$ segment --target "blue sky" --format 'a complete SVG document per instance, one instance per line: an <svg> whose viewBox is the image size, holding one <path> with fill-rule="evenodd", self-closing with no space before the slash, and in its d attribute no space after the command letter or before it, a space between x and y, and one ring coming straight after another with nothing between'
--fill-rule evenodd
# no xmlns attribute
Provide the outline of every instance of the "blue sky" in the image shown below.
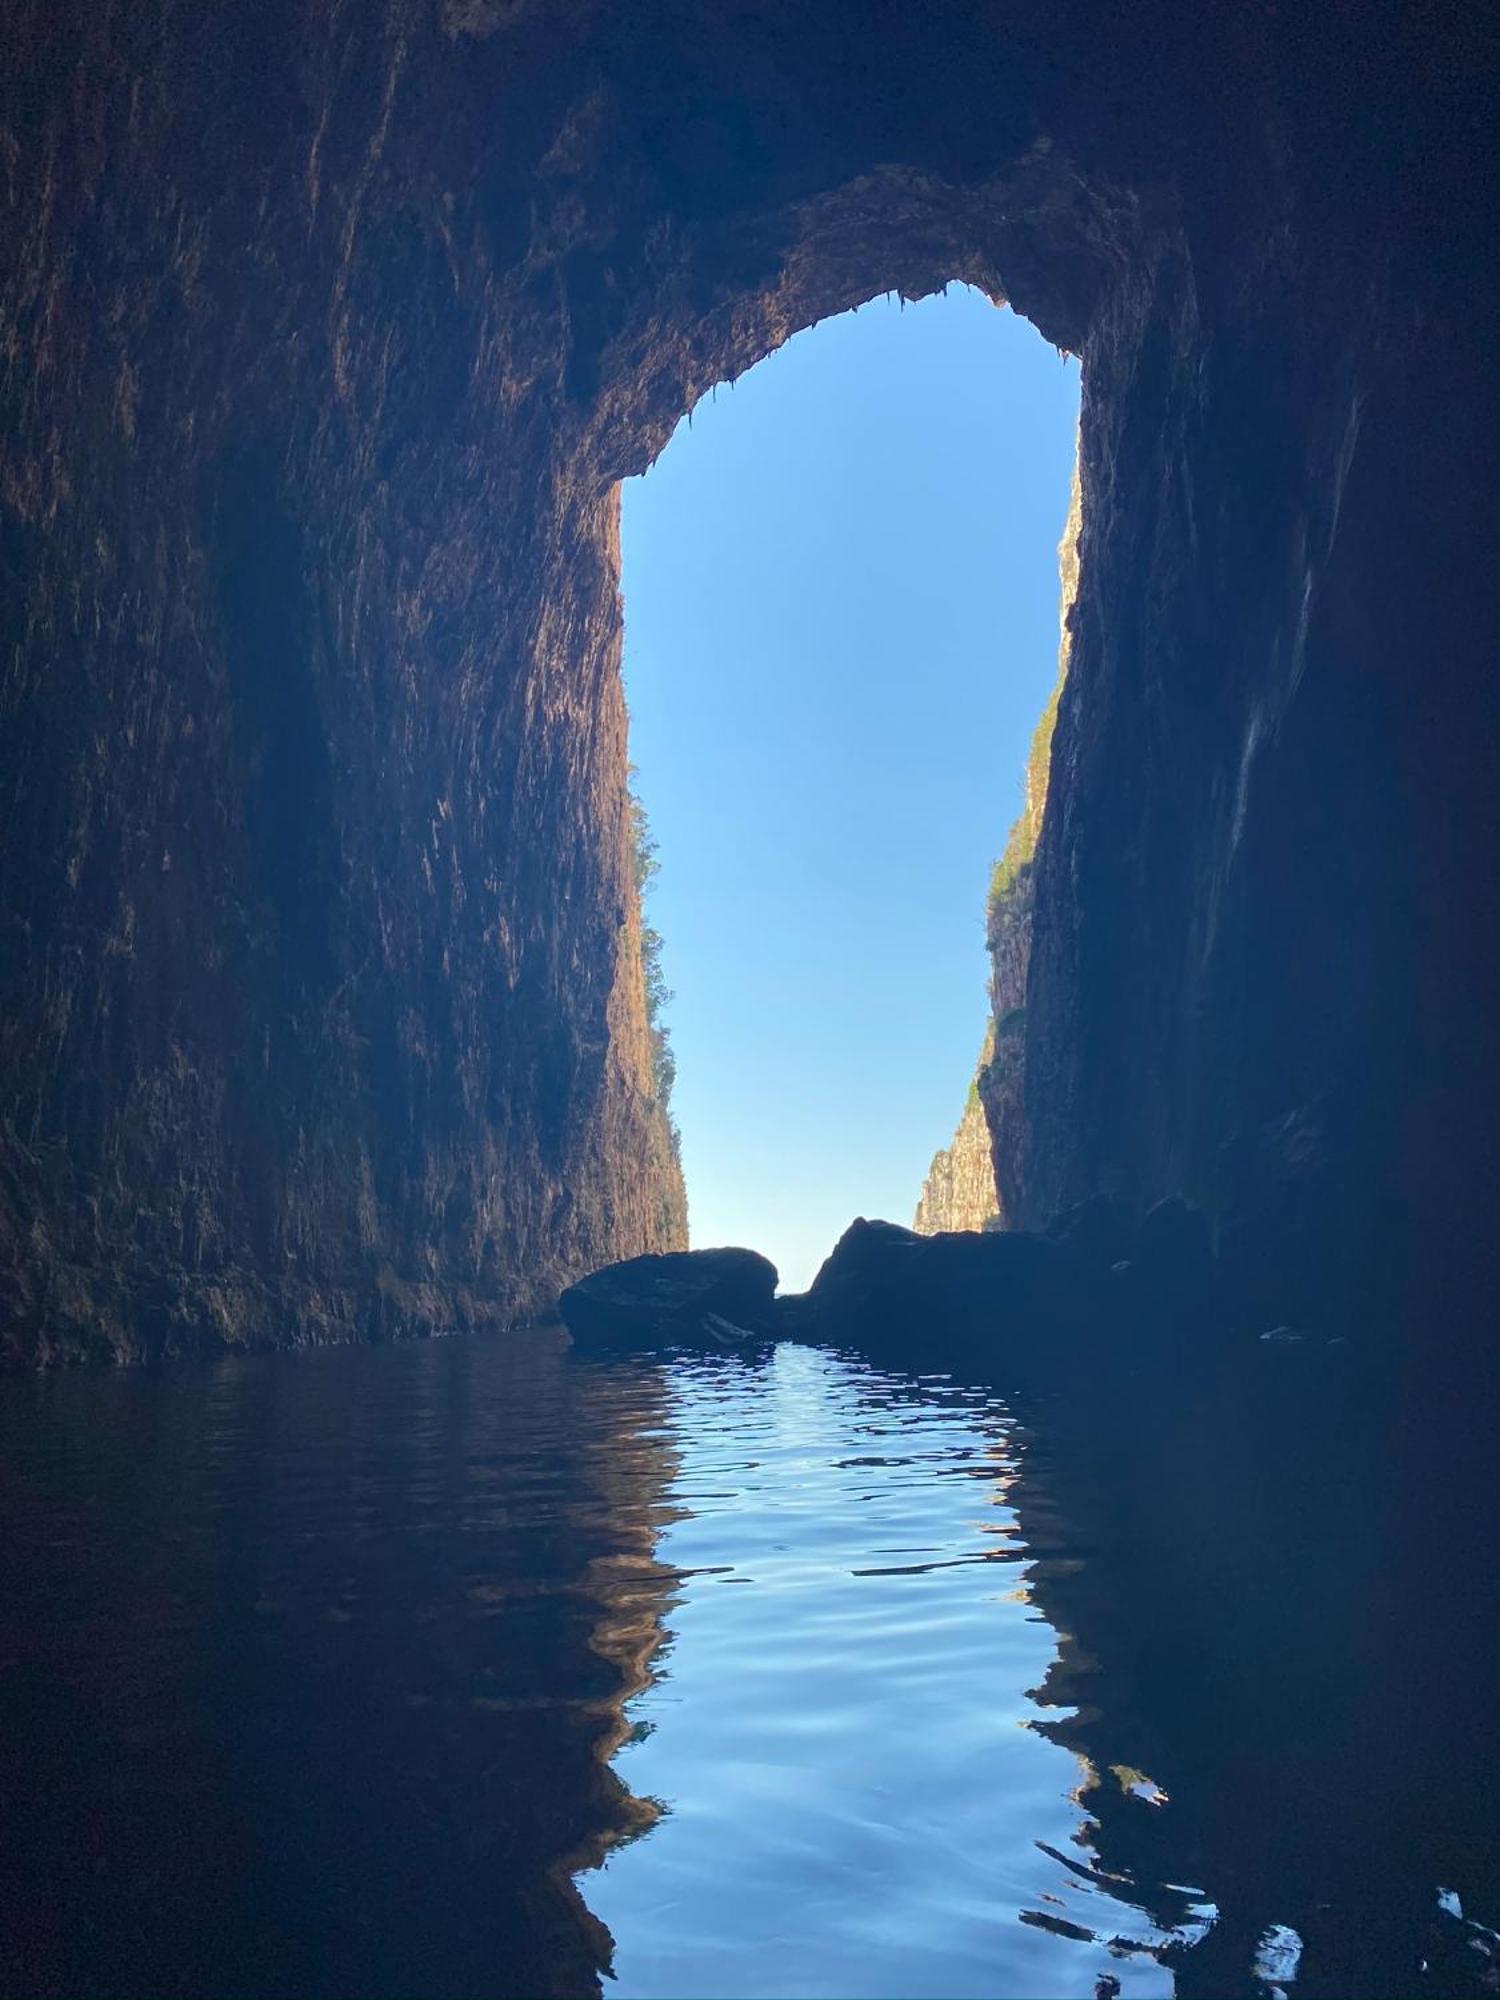
<svg viewBox="0 0 1500 2000"><path fill-rule="evenodd" d="M652 470L623 487L625 665L638 784L661 850L649 915L663 935L693 1245L746 1242L776 1260L786 1289L804 1286L846 1223L858 1213L909 1223L929 1159L958 1119L985 1022L984 900L988 873L1019 805L1025 750L1057 669L1056 547L1066 514L1079 378L1026 322L960 286L914 306L883 299L801 334L684 421Z"/></svg>

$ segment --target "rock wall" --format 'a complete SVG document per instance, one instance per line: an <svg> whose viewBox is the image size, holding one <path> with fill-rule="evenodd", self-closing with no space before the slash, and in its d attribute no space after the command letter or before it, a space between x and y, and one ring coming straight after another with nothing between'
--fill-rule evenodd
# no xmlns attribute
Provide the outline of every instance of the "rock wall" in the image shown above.
<svg viewBox="0 0 1500 2000"><path fill-rule="evenodd" d="M0 142L0 1347L23 1361L508 1322L592 1263L681 1239L681 1194L649 1072L626 832L615 486L646 465L696 398L809 322L882 291L974 281L1084 358L1082 577L1040 851L1026 1017L1024 1220L1104 1184L1141 1201L1179 1185L1299 1259L1336 1238L1344 1268L1400 1237L1412 1266L1473 1269L1480 1233L1468 1219L1495 1122L1495 933L1484 885L1496 830L1495 599L1488 542L1494 19L1478 6L1338 13L950 0L931 10L754 0L723 13L672 0L326 0L187 10L165 0L10 0Z"/></svg>
<svg viewBox="0 0 1500 2000"><path fill-rule="evenodd" d="M1384 1326L1410 1354L1481 1346L1490 1253L1468 1225L1496 1108L1496 1051L1480 1020L1496 997L1496 926L1484 892L1495 835L1497 579L1476 514L1495 406L1471 334L1491 308L1495 269L1470 233L1496 192L1469 93L1494 67L1496 36L1453 9L1420 18L1371 11L1345 49L1295 34L1276 58L1309 63L1276 87L1290 122L1271 145L1254 99L1226 113L1218 200L1199 188L1172 232L1094 317L1086 358L1081 566L1072 660L1053 745L1052 800L1038 852L1026 1032L1026 1213L1033 1221L1102 1186L1137 1203L1175 1185L1206 1204L1267 1312L1366 1336Z"/></svg>
<svg viewBox="0 0 1500 2000"><path fill-rule="evenodd" d="M951 1144L934 1155L923 1185L912 1226L918 1234L981 1230L1000 1226L1001 1214L992 1161L990 1135L976 1075ZM987 1036L980 1060L981 1071L990 1053L991 1043Z"/></svg>
<svg viewBox="0 0 1500 2000"><path fill-rule="evenodd" d="M1068 513L1058 551L1060 591L1058 679L1028 748L1022 811L1014 823L992 877L986 916L986 941L991 963L989 990L991 1023L977 1081L992 1145L992 1170L1005 1216L1018 1219L1027 1212L1024 1185L1027 1120L1025 1092L1025 1026L1034 898L1034 862L1045 814L1057 713L1071 653L1071 615L1078 588L1078 553L1081 530L1081 482L1075 465Z"/></svg>
<svg viewBox="0 0 1500 2000"><path fill-rule="evenodd" d="M417 8L223 8L197 18L150 6L9 9L22 61L6 94L0 708L0 1349L15 1358L142 1357L225 1343L299 1342L515 1321L597 1261L686 1240L680 1180L652 1088L627 837L614 504L607 486L564 479L547 443L566 404L567 324L555 259L499 240L522 205L515 128L487 131L489 91L437 17ZM565 138L556 101L532 104L532 145Z"/></svg>

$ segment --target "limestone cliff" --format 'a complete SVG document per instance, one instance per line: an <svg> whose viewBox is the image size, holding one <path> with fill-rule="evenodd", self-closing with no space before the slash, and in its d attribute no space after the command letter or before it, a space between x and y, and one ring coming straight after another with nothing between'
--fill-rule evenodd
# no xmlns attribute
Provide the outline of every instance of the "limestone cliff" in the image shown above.
<svg viewBox="0 0 1500 2000"><path fill-rule="evenodd" d="M1001 1220L992 1160L990 1134L976 1079L970 1087L965 1107L950 1145L934 1156L922 1188L912 1227L921 1235L997 1228ZM980 1061L981 1071L990 1054L991 1041L987 1035Z"/></svg>

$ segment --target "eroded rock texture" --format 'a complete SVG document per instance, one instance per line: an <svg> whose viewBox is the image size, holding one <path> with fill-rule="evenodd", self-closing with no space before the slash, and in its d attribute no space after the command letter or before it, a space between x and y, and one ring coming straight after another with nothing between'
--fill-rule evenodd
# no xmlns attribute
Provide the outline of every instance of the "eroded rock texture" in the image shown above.
<svg viewBox="0 0 1500 2000"><path fill-rule="evenodd" d="M951 1144L934 1156L925 1179L913 1223L914 1231L924 1235L999 1227L1001 1217L992 1161L990 1133L976 1078L971 1087ZM981 1054L981 1071L989 1056L991 1046L988 1036Z"/></svg>
<svg viewBox="0 0 1500 2000"><path fill-rule="evenodd" d="M1487 885L1496 796L1490 527L1494 24L1485 8L1021 5L593 5L590 0L355 0L188 9L166 0L10 0L0 136L0 574L0 1309L11 1356L137 1355L209 1342L306 1340L514 1318L595 1263L681 1241L681 1196L649 1078L626 840L614 487L648 461L695 398L808 322L883 290L975 281L1085 358L1082 578L1040 852L1026 1020L1026 1209L1033 1217L1106 1184L1140 1205L1173 1185L1301 1249L1307 1290L1370 1264L1402 1193L1412 1265L1473 1268L1481 1235L1472 1197L1493 1130L1496 967Z"/></svg>
<svg viewBox="0 0 1500 2000"><path fill-rule="evenodd" d="M989 995L991 1017L977 1078L991 1142L992 1170L1004 1216L1015 1219L1028 1212L1024 1183L1028 1128L1025 1088L1026 1014L1035 896L1035 857L1044 822L1058 709L1071 655L1071 619L1078 588L1081 523L1081 481L1075 465L1068 515L1059 545L1060 623L1058 679L1029 745L1022 806L993 874L986 913L986 942L991 965Z"/></svg>

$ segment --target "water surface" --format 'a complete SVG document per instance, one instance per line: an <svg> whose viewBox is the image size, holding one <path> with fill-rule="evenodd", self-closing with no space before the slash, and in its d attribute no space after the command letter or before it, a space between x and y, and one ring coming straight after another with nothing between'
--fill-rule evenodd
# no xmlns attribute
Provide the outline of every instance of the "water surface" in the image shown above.
<svg viewBox="0 0 1500 2000"><path fill-rule="evenodd" d="M1092 1863L1077 1759L1039 1733L1036 1691L1057 1655L1056 1636L1029 1597L1029 1551L1008 1498L1020 1456L1015 1428L999 1399L940 1378L912 1379L812 1348L783 1347L759 1367L715 1359L676 1363L666 1374L677 1506L656 1553L683 1576L669 1608L653 1686L629 1708L636 1728L616 1767L633 1792L664 1803L650 1839L620 1850L584 1892L617 1937L616 1971L624 1996L1089 1993L1100 1971L1114 1971L1127 1993L1169 1993L1172 1982L1145 1949L1166 1942L1163 1931L1079 1867ZM1126 1936L1138 1951L1099 1946Z"/></svg>
<svg viewBox="0 0 1500 2000"><path fill-rule="evenodd" d="M1423 1545L1425 1601L1382 1567L1386 1525L1359 1541L1343 1474L1271 1481L1260 1518L1239 1501L1266 1455L1246 1415L1246 1467L1228 1467L1192 1412L1153 1439L1144 1407L1070 1424L972 1381L883 1370L846 1353L787 1346L758 1358L583 1359L549 1333L235 1359L156 1374L82 1375L0 1383L0 1991L10 1994L505 1996L537 1994L875 1996L1129 1994L1488 1993L1500 1985L1488 1666L1476 1697L1437 1617L1446 1572ZM1127 1478L1133 1453L1186 1464L1199 1450L1199 1502L1160 1510L1161 1482ZM1315 1463L1294 1437L1285 1464Z"/></svg>

